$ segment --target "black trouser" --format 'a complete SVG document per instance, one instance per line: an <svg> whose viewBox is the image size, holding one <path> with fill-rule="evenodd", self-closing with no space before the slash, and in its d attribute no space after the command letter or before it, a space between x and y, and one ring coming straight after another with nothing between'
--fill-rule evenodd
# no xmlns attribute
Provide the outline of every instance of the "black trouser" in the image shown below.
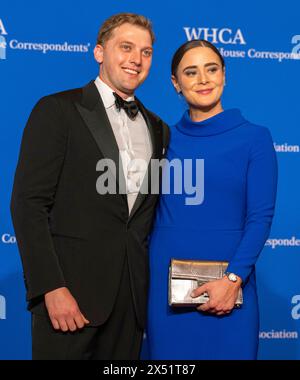
<svg viewBox="0 0 300 380"><path fill-rule="evenodd" d="M130 285L127 258L125 260L123 274L116 302L109 318L103 325L95 327L86 327L80 330L73 332L66 332L58 331L54 329L48 316L32 315L32 358L35 360L47 359L76 360L112 360L116 359L125 360L135 360L139 358L142 339L143 331L137 324L133 303Z"/></svg>

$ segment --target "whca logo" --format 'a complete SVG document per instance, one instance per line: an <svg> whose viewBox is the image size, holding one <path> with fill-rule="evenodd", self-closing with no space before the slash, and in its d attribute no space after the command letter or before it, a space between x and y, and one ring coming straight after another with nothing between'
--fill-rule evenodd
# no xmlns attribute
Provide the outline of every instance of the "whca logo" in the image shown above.
<svg viewBox="0 0 300 380"><path fill-rule="evenodd" d="M1 18L0 21L0 60L2 60L6 59L6 48L7 44L5 36L7 35L6 28L5 30L4 24Z"/></svg>
<svg viewBox="0 0 300 380"><path fill-rule="evenodd" d="M188 41L196 39L204 39L209 41L215 44L221 43L227 45L227 44L240 45L246 45L246 41L241 29L234 30L230 28L218 28L196 27L183 27Z"/></svg>

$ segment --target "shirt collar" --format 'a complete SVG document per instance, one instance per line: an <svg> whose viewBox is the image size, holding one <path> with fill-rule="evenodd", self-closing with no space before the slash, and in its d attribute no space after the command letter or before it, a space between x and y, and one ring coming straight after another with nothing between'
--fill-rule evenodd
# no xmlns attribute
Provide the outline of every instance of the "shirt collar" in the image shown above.
<svg viewBox="0 0 300 380"><path fill-rule="evenodd" d="M114 91L105 83L101 80L99 76L98 76L94 82L99 92L103 102L104 106L106 109L110 108L115 105L115 98L113 94ZM133 96L126 98L126 101L129 101L134 100L134 96Z"/></svg>

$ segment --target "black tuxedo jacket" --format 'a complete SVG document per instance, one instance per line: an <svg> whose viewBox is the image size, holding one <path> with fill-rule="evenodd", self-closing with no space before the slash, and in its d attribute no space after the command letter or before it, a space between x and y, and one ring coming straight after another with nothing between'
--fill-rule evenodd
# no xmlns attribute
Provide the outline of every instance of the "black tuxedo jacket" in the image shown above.
<svg viewBox="0 0 300 380"><path fill-rule="evenodd" d="M11 203L12 217L19 249L22 259L29 309L38 314L46 313L43 295L47 292L60 287L66 286L78 302L80 308L92 325L100 325L106 321L112 310L118 290L125 258L127 255L130 275L130 283L138 322L141 327L145 325L148 282L148 260L147 243L158 195L139 194L129 217L126 194L108 194L100 195L96 190L96 182L101 174L96 169L97 162L105 157L113 160L119 169L119 153L116 141L99 93L93 81L86 86L82 88L59 93L42 98L33 109L24 131L19 160L16 171ZM161 159L168 145L168 128L158 117L151 113L140 104L140 108L148 126L152 142L153 152L152 158ZM117 189L120 185L120 179L117 179Z"/></svg>

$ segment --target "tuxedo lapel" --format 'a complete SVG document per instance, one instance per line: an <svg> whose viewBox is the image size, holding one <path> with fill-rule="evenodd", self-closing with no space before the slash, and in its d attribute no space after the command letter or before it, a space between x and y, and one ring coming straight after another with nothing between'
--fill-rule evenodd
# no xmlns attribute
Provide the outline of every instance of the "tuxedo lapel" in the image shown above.
<svg viewBox="0 0 300 380"><path fill-rule="evenodd" d="M151 158L142 184L141 189L143 189L143 194L140 190L137 197L130 214L129 220L133 217L135 213L147 197L147 195L151 193L151 181L158 180L158 178L151 178L151 160L155 159L159 159L162 157L163 151L162 132L160 123L157 120L150 112L146 110L142 103L137 99L135 99L143 116L146 122L149 131L153 150Z"/></svg>
<svg viewBox="0 0 300 380"><path fill-rule="evenodd" d="M141 112L146 122L151 138L153 152L151 158L153 159L157 159L161 158L162 154L163 147L162 140L162 131L160 123L157 120L150 112L146 110L142 103L137 99L136 100L136 101Z"/></svg>
<svg viewBox="0 0 300 380"><path fill-rule="evenodd" d="M125 179L119 153L119 149L103 103L100 95L93 81L83 88L82 103L76 103L76 106L81 116L94 139L98 147L105 159L110 159L115 163L116 169L116 173L113 173L119 187L119 192L122 194L126 194L126 188Z"/></svg>
<svg viewBox="0 0 300 380"><path fill-rule="evenodd" d="M88 85L84 87L81 102L76 103L76 107L88 129L96 142L98 147L105 159L110 159L116 164L116 179L118 186L117 190L123 195L126 202L126 184L118 147L117 143L100 95L96 86L92 80ZM138 99L136 99L139 108L146 122L150 136L153 150L151 159L160 159L163 155L162 128L159 121L148 111ZM129 217L129 221L133 216L151 191L151 160L150 160L141 189L143 189L143 194L140 190Z"/></svg>

